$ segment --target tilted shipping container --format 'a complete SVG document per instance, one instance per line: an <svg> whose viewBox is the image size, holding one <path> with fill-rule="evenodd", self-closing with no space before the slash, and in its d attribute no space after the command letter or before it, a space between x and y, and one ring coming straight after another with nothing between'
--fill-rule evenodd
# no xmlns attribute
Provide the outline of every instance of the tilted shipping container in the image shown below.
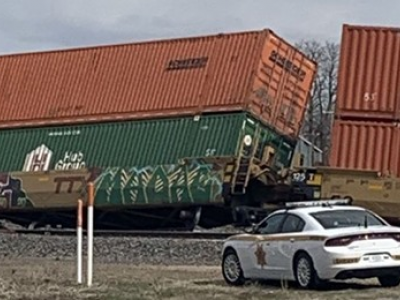
<svg viewBox="0 0 400 300"><path fill-rule="evenodd" d="M339 68L337 98L337 115L344 118L385 119L400 119L400 28L356 26L345 24L343 27Z"/></svg>
<svg viewBox="0 0 400 300"><path fill-rule="evenodd" d="M400 133L398 123L351 121L335 120L332 135L332 148L330 156L330 166L342 168L378 171L384 174L390 174L400 176L400 168L399 149Z"/></svg>
<svg viewBox="0 0 400 300"><path fill-rule="evenodd" d="M284 134L297 136L302 121L317 65L298 50L269 30L237 33L137 43L4 56L0 57L0 127L33 126L41 125L82 123L121 119L137 119L200 114L208 112L249 111Z"/></svg>
<svg viewBox="0 0 400 300"><path fill-rule="evenodd" d="M0 151L0 172L66 170L76 170L91 167L105 168L110 167L137 167L176 164L186 158L219 157L234 157L238 155L240 146L245 135L249 135L254 140L259 140L259 147L255 155L261 158L265 147L272 147L276 152L276 166L289 167L295 145L289 140L250 116L244 112L238 113L207 115L196 117L168 118L152 120L141 120L67 126L0 130L0 143L2 147Z"/></svg>

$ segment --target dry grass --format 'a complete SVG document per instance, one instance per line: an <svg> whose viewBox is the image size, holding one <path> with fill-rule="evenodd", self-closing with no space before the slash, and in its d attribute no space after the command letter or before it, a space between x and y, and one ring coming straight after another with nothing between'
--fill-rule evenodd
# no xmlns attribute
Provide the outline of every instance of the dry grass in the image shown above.
<svg viewBox="0 0 400 300"><path fill-rule="evenodd" d="M360 283L343 283L330 285L328 290L321 292L301 291L292 286L284 287L279 283L252 284L239 288L227 287L221 276L219 267L168 266L137 266L122 264L95 264L95 270L94 285L90 288L76 285L76 278L74 261L54 261L33 259L23 261L9 260L1 262L0 271L0 299L71 300L69 299L132 300L173 299L177 300L190 299L229 299L233 300L274 299L399 299L400 288L390 289L385 289L378 286L376 281L372 280Z"/></svg>

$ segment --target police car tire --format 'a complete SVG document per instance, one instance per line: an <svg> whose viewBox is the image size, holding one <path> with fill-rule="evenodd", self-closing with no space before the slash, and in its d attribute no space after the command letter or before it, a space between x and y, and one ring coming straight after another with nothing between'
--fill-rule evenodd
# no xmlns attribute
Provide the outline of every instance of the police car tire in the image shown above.
<svg viewBox="0 0 400 300"><path fill-rule="evenodd" d="M396 275L392 275L388 276L384 276L378 277L378 281L380 282L381 286L386 287L395 287L399 285L400 283L400 276Z"/></svg>
<svg viewBox="0 0 400 300"><path fill-rule="evenodd" d="M300 253L296 258L294 265L294 272L296 281L299 287L305 289L314 289L319 287L320 283L322 284L314 268L312 260L308 254L304 253ZM305 282L299 278L299 267L303 268L303 271L307 271L309 275L309 279Z"/></svg>
<svg viewBox="0 0 400 300"><path fill-rule="evenodd" d="M229 285L238 286L242 285L245 283L245 279L238 255L237 255L236 251L232 249L228 249L224 254L223 256L222 265L222 273L225 280ZM225 268L225 264L227 259L233 259L237 261L237 265L239 269L239 274L237 278L233 280L226 274Z"/></svg>

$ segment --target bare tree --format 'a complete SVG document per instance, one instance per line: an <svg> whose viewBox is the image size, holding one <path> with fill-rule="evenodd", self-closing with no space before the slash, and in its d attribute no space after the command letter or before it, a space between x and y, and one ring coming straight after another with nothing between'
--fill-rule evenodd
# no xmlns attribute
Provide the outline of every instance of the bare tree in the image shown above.
<svg viewBox="0 0 400 300"><path fill-rule="evenodd" d="M333 122L336 99L337 83L337 76L339 57L339 44L328 41L323 43L313 40L303 40L296 45L300 49L310 58L318 63L318 72L314 82L310 100L307 109L304 125L302 129L301 134L313 144L318 147L323 151L322 164L327 166L329 159L331 144L331 129Z"/></svg>

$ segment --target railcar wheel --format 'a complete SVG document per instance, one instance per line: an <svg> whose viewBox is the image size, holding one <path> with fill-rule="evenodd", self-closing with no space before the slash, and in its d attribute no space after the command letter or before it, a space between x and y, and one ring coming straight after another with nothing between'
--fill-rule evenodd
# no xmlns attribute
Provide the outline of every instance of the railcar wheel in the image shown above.
<svg viewBox="0 0 400 300"><path fill-rule="evenodd" d="M225 280L229 285L240 286L238 285L242 285L246 282L244 277L242 268L237 254L233 249L229 249L224 253L223 257L222 266L222 273Z"/></svg>

